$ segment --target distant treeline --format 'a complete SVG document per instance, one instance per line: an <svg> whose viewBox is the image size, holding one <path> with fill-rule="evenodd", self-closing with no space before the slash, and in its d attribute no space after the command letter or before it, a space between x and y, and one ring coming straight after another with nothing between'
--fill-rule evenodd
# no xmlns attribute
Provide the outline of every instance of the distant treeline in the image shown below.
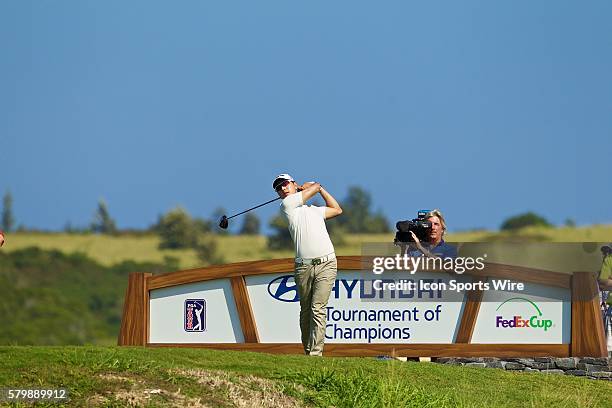
<svg viewBox="0 0 612 408"><path fill-rule="evenodd" d="M343 216L339 218L337 225L343 227L347 232L366 233L376 233L389 232L389 221L380 210L373 212L371 208L372 201L370 193L358 186L351 186L345 199L340 201L344 211ZM63 232L72 233L133 234L156 233L168 223L168 219L176 218L178 214L184 213L190 217L187 211L181 206L171 209L166 213L158 216L158 220L147 228L141 229L122 229L118 227L105 200L101 199L98 203L91 221L88 225L76 225L69 221L64 225ZM217 207L209 218L195 216L192 220L198 230L219 234L233 233L238 234L256 235L260 233L261 227L261 221L255 212L248 213L243 216L238 228L231 228L235 225L231 222L229 231L216 228L222 215L228 215L224 207ZM4 196L0 225L2 229L8 232L14 231L35 232L40 230L17 223L13 209L13 197L8 190ZM274 229L277 215L269 221L269 225ZM314 203L322 206L322 201L315 198Z"/></svg>
<svg viewBox="0 0 612 408"><path fill-rule="evenodd" d="M250 212L230 223L229 231L218 228L219 219L228 212L219 206L209 218L199 217L191 217L187 210L180 206L158 216L157 220L146 229L122 229L118 227L109 210L107 203L101 198L95 210L90 224L85 226L77 226L68 221L62 231L66 233L92 233L116 235L160 234L162 241L161 248L196 248L203 235L221 235L230 234L259 235L261 230L261 221L255 212ZM335 244L342 245L344 233L387 233L391 231L389 219L380 210L374 211L372 207L372 198L369 192L358 186L350 186L346 196L340 202L344 211L341 217L330 220L327 224ZM553 226L545 217L531 212L526 212L505 219L500 226L501 231L514 231L531 226ZM269 237L269 248L274 249L289 247L291 243L286 220L278 213L270 219L268 224L271 230ZM4 194L0 227L5 231L37 232L36 228L29 228L21 224L15 229L16 221L13 211L13 198L9 191ZM571 219L567 219L564 225L573 227L576 223ZM322 201L316 197L313 201L315 205L322 205ZM204 244L209 245L212 241L208 238ZM208 248L203 252L211 252Z"/></svg>

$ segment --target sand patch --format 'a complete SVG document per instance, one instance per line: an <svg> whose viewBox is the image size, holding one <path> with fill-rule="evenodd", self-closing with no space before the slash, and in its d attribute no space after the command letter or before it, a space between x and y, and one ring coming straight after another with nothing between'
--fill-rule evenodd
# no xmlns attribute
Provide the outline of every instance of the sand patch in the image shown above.
<svg viewBox="0 0 612 408"><path fill-rule="evenodd" d="M219 391L224 391L231 404L241 408L277 408L294 407L303 406L300 401L283 393L278 384L273 381L249 375L243 376L230 375L229 373L201 370L175 370L176 373L184 376L196 378L197 382L212 390Z"/></svg>
<svg viewBox="0 0 612 408"><path fill-rule="evenodd" d="M120 401L130 406L137 407L149 404L153 400L160 405L171 407L183 407L208 408L212 406L201 401L201 398L191 398L181 394L180 387L175 393L158 386L154 387L147 383L143 379L136 376L132 377L110 373L99 374L100 378L113 382L119 383L117 389L100 394L96 394L87 399L87 406L104 406L113 400Z"/></svg>

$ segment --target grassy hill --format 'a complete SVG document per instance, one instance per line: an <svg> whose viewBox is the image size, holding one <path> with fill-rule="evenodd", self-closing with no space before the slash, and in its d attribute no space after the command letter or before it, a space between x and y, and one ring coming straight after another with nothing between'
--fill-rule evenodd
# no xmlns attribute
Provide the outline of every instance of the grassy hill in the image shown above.
<svg viewBox="0 0 612 408"><path fill-rule="evenodd" d="M115 344L120 322L124 293L129 272L161 272L201 266L192 250L159 250L157 236L121 236L54 234L16 234L8 235L7 245L0 251L0 319L2 326L0 333L0 344L56 345L73 344L89 344L106 345ZM483 232L452 234L447 238L453 241L505 240L592 241L612 241L612 226L598 226L589 228L567 229L527 229L515 234ZM270 251L266 246L266 238L262 236L218 236L219 250L227 262L288 257L292 256L292 251ZM390 242L392 234L376 235L346 235L346 245L336 248L339 255L361 254L361 244L371 242ZM541 251L545 261L552 257ZM561 259L564 264L572 264Z"/></svg>
<svg viewBox="0 0 612 408"><path fill-rule="evenodd" d="M318 406L323 407L523 407L608 407L612 405L612 382L591 380L571 376L505 372L501 370L450 366L427 363L384 361L368 358L310 358L303 356L281 356L243 352L228 352L198 349L175 349L95 347L0 347L0 384L7 387L66 388L71 398L67 406L120 406L269 407Z"/></svg>
<svg viewBox="0 0 612 408"><path fill-rule="evenodd" d="M128 273L136 271L152 271L161 272L170 270L167 266L149 263L127 261L111 266L103 266L81 253L65 254L55 250L43 250L33 247L6 253L0 250L0 344L62 345L67 344L115 344L119 328Z"/></svg>
<svg viewBox="0 0 612 408"><path fill-rule="evenodd" d="M9 252L33 246L45 249L55 249L65 253L79 252L87 255L102 265L109 266L125 261L146 262L169 265L168 258L175 258L181 270L202 265L192 249L178 250L158 250L159 239L156 235L120 236L116 237L103 235L87 234L41 233L15 233L9 235L7 243L3 250ZM504 233L488 231L472 231L447 234L446 241L457 242L501 241L539 241L562 242L612 242L612 225L579 228L527 228L514 233ZM218 249L228 263L252 260L291 257L293 251L271 251L266 247L266 236L230 236L218 236ZM392 242L394 234L349 234L345 236L346 245L336 247L337 255L356 255L361 253L363 243L382 242Z"/></svg>

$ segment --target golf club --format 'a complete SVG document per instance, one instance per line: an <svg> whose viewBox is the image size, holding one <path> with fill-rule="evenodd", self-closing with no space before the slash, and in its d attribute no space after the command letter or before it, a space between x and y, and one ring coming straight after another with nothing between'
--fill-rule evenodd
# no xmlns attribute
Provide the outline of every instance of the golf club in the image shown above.
<svg viewBox="0 0 612 408"><path fill-rule="evenodd" d="M227 229L229 224L228 221L230 219L245 213L260 207L281 199L281 197L276 197L278 198L273 199L261 204L254 207L248 209L232 216L228 217L225 215L222 216L219 223L219 227L223 229Z"/></svg>

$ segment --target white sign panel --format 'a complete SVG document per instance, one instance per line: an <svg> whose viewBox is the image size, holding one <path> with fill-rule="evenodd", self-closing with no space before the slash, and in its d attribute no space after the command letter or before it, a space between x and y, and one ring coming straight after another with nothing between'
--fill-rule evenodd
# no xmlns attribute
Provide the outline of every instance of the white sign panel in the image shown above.
<svg viewBox="0 0 612 408"><path fill-rule="evenodd" d="M381 275L356 271L339 271L327 307L326 343L363 343L367 344L396 343L425 343L454 344L465 303L465 290L453 289L453 285L472 282L472 277L452 274L429 273L387 272ZM485 290L470 343L491 344L566 344L570 342L571 300L570 290L526 283L523 290ZM229 279L220 279L151 290L150 295L150 343L243 343L244 339ZM299 317L300 305L292 273L245 276L245 281L261 343L300 343Z"/></svg>
<svg viewBox="0 0 612 408"><path fill-rule="evenodd" d="M150 292L150 305L149 324L150 330L149 343L240 343L244 340L229 279L199 282L152 290Z"/></svg>
<svg viewBox="0 0 612 408"><path fill-rule="evenodd" d="M339 271L327 308L326 343L453 343L461 316L465 293L459 292L415 289L409 290L376 291L372 286L372 281L379 278L388 283L412 282L419 287L419 281L435 283L442 282L448 283L451 278L450 274L428 273L419 273L418 278L406 272L391 272L376 276L370 273L364 274L357 271ZM246 276L246 283L261 343L299 343L301 338L299 327L299 301L292 273ZM453 276L456 281L471 281L471 277Z"/></svg>
<svg viewBox="0 0 612 408"><path fill-rule="evenodd" d="M485 344L498 343L519 344L570 344L571 328L571 295L569 289L549 287L537 284L525 283L525 289L514 291L500 291L490 290L484 292L471 342Z"/></svg>

